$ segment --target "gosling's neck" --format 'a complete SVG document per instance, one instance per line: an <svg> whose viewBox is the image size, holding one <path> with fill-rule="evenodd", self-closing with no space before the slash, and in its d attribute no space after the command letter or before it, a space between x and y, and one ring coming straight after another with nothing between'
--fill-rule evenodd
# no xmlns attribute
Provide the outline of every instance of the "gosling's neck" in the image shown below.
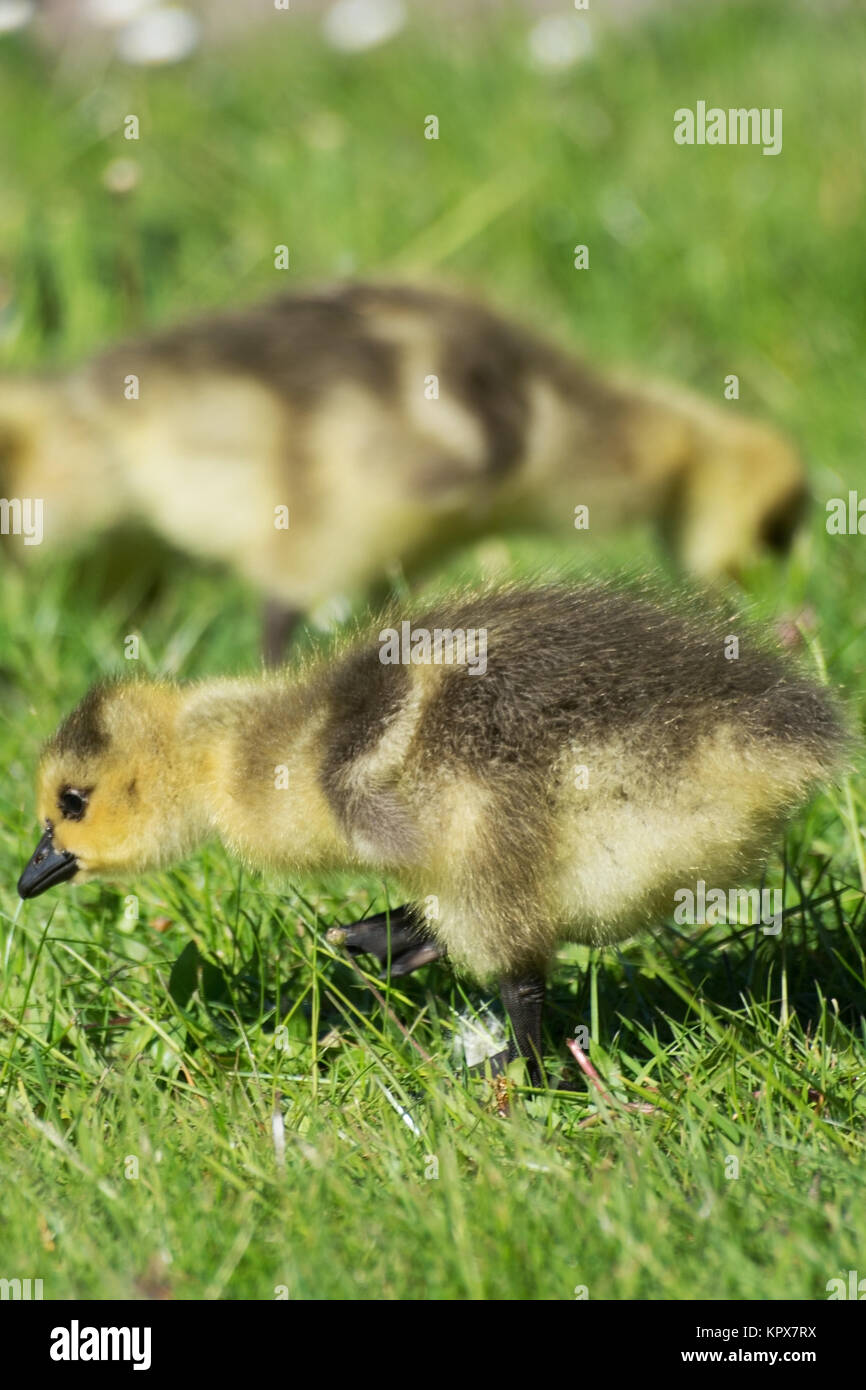
<svg viewBox="0 0 866 1390"><path fill-rule="evenodd" d="M176 730L181 779L190 793L190 823L217 837L235 854L253 867L301 869L343 864L353 855L320 786L321 740L326 711L307 684L280 675L262 680L223 680L208 682L183 690Z"/></svg>

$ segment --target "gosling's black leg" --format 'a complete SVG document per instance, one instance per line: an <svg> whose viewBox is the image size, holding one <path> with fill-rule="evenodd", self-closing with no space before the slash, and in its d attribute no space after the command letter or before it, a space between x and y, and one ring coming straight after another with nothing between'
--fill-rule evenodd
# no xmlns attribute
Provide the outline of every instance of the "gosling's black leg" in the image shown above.
<svg viewBox="0 0 866 1390"><path fill-rule="evenodd" d="M545 976L536 973L500 979L500 994L511 1024L513 1036L508 1048L508 1062L520 1057L526 1058L529 1083L535 1086L542 1084L542 1044L541 1027L546 988Z"/></svg>
<svg viewBox="0 0 866 1390"><path fill-rule="evenodd" d="M327 934L328 940L337 945L343 945L351 955L370 954L377 958L384 971L390 962L391 977L406 975L426 964L442 957L445 953L429 932L414 917L409 907L403 906L386 913L381 913L350 925L331 928Z"/></svg>
<svg viewBox="0 0 866 1390"><path fill-rule="evenodd" d="M264 606L263 625L263 652L265 664L270 667L278 666L282 663L292 635L302 616L301 610L288 607L275 599L267 599Z"/></svg>

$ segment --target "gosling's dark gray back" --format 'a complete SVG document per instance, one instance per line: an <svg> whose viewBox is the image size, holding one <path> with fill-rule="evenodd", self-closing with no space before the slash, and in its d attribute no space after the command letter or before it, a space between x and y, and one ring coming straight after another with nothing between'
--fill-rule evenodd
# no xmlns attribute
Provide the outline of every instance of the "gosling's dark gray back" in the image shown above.
<svg viewBox="0 0 866 1390"><path fill-rule="evenodd" d="M531 414L531 380L541 376L567 398L606 419L608 440L617 439L628 405L629 395L546 342L479 304L456 295L411 286L356 283L317 292L282 295L249 308L206 317L112 349L103 360L120 362L127 373L154 361L179 374L220 370L261 380L294 406L309 411L340 381L359 385L399 412L404 403L403 350L420 323L432 337L428 372L442 373L449 392L479 420L487 441L486 471L492 478L506 476L525 454Z"/></svg>
<svg viewBox="0 0 866 1390"><path fill-rule="evenodd" d="M416 744L432 757L453 760L473 771L496 765L548 759L575 737L602 743L622 733L672 757L693 747L695 738L717 723L734 721L745 738L798 746L831 764L845 735L834 700L746 623L708 605L703 609L694 603L666 606L647 594L617 591L600 585L572 589L557 587L515 588L432 609L412 618L412 629L486 631L486 672L472 675L468 666L443 666L418 725ZM409 690L414 667L381 665L378 641L346 658L334 673L334 735L344 722L346 752L370 745L387 726Z"/></svg>

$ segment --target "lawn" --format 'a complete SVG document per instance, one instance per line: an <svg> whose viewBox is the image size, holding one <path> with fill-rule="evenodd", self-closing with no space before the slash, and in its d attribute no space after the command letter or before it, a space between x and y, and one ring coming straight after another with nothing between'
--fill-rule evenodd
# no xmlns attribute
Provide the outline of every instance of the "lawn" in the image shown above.
<svg viewBox="0 0 866 1390"><path fill-rule="evenodd" d="M659 927L618 951L564 950L546 1019L547 1065L576 1089L515 1096L504 1119L488 1081L466 1073L454 1046L459 1015L485 1008L491 997L437 965L389 986L352 967L325 942L326 927L400 902L393 885L358 878L290 883L247 877L215 846L177 870L120 889L86 884L20 904L14 883L37 838L32 780L40 743L95 677L124 668L124 637L140 634L143 667L187 677L252 669L259 662L257 601L235 578L159 552L130 567L128 546L42 554L25 567L6 536L0 578L0 1189L0 1277L42 1278L46 1298L304 1299L825 1299L828 1280L866 1265L866 961L863 943L866 808L861 775L820 797L792 823L767 867L767 886L785 891L782 934L747 926ZM862 444L866 401L862 14L758 2L680 7L619 29L591 11L592 52L561 72L530 65L522 10L487 10L484 24L419 6L402 34L365 54L337 54L304 15L274 11L263 26L165 71L51 57L23 33L0 38L0 368L68 363L117 334L339 274L422 275L464 285L603 362L672 377L721 400L725 375L740 376L740 408L775 420L803 445L815 500L809 532L785 565L761 564L745 580L749 598L763 618L813 613L801 659L843 690L856 726L863 716L866 539L826 534L824 502L866 486ZM675 145L672 112L697 102L784 109L783 152ZM598 550L593 566L659 560L634 533ZM581 1026L608 1099L580 1078L564 1043ZM515 568L576 558L513 537L508 543ZM455 559L451 574L474 574L486 560L476 552ZM590 247L590 269L574 269L574 245ZM127 115L139 116L139 141L123 139ZM275 246L289 246L289 270L274 269ZM439 117L439 140L423 138L428 115Z"/></svg>

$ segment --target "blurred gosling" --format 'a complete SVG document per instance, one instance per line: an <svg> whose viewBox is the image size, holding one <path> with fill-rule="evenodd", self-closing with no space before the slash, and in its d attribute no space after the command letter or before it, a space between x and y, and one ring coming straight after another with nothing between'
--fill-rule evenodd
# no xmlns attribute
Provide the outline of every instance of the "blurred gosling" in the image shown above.
<svg viewBox="0 0 866 1390"><path fill-rule="evenodd" d="M649 519L684 570L707 579L738 572L764 549L785 550L801 517L806 497L802 467L792 448L772 429L742 416L738 404L712 405L687 392L601 373L511 321L459 295L409 286L359 283L284 297L184 324L113 348L63 377L0 379L0 496L44 499L45 545L69 542L126 522L139 522L181 550L230 565L267 598L266 654L277 662L300 615L331 606L338 597L364 598L402 571L410 580L455 548L509 527L575 539L575 526L588 520L593 534Z"/></svg>

